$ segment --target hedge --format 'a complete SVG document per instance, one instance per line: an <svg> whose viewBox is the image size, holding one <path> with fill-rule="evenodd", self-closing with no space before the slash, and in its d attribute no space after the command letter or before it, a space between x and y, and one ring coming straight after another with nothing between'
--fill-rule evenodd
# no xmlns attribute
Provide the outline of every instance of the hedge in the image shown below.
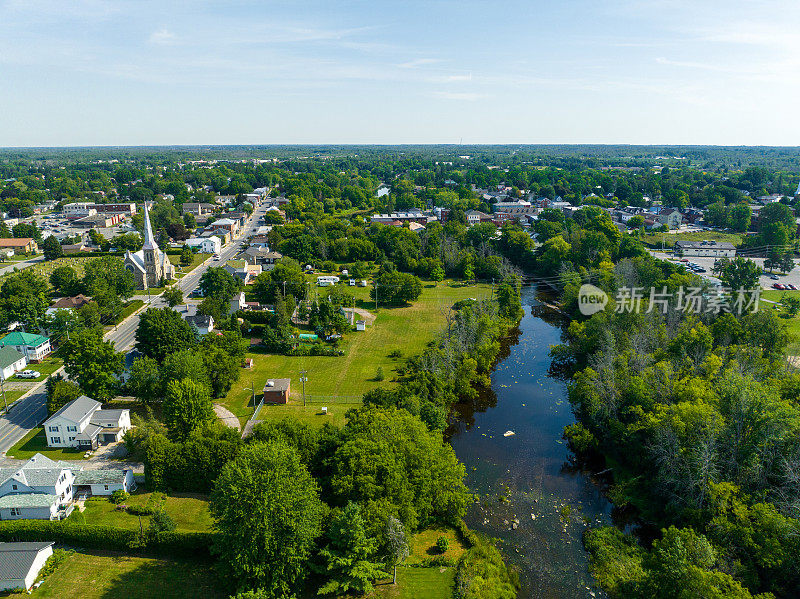
<svg viewBox="0 0 800 599"><path fill-rule="evenodd" d="M33 520L0 521L0 541L51 541L69 546L129 552L133 549L169 556L178 556L210 558L209 552L215 533L185 532L161 532L148 539L144 547L138 547L139 531L106 526L77 524L63 521Z"/></svg>

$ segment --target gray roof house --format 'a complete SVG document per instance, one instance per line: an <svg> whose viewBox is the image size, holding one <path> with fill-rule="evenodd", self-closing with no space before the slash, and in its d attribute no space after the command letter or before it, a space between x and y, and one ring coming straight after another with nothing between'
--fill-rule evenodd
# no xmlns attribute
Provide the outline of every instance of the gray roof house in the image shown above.
<svg viewBox="0 0 800 599"><path fill-rule="evenodd" d="M2 346L0 349L0 379L6 380L17 372L24 369L27 364L27 360L25 356L12 346Z"/></svg>
<svg viewBox="0 0 800 599"><path fill-rule="evenodd" d="M92 495L111 495L114 491L121 490L126 492L130 492L136 488L132 469L99 469L97 470L83 470L77 473L75 477L74 486L78 489L79 493L83 493L88 489Z"/></svg>
<svg viewBox="0 0 800 599"><path fill-rule="evenodd" d="M82 396L67 404L47 419L43 424L48 446L64 448L95 449L99 443L107 443L120 441L127 430L131 428L129 409L102 410L100 403L86 396Z"/></svg>
<svg viewBox="0 0 800 599"><path fill-rule="evenodd" d="M53 553L53 542L0 542L0 591L15 589L30 589L47 560Z"/></svg>
<svg viewBox="0 0 800 599"><path fill-rule="evenodd" d="M71 503L73 495L73 465L66 462L57 462L37 453L21 467L7 468L0 468L0 520L17 519L60 519L68 516L72 508Z"/></svg>

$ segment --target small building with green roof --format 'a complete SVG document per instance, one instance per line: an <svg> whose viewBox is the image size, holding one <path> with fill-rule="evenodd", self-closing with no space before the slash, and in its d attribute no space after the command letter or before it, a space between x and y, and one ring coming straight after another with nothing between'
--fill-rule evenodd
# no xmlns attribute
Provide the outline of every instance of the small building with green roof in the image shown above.
<svg viewBox="0 0 800 599"><path fill-rule="evenodd" d="M49 338L42 335L17 331L13 331L0 340L0 347L12 347L25 356L29 362L39 362L51 353L51 346Z"/></svg>

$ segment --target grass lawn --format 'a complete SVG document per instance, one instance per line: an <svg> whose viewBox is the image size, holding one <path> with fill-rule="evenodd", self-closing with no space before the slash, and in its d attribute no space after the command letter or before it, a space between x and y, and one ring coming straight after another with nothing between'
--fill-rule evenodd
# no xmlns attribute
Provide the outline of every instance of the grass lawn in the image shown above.
<svg viewBox="0 0 800 599"><path fill-rule="evenodd" d="M787 314L785 307L778 304L783 296L800 298L800 291L763 290L761 294L761 298L770 301L761 303L759 307L760 310L772 310L777 307L778 311L783 314ZM789 344L786 352L790 355L800 355L800 316L783 319L787 326L788 331L794 338ZM777 304L769 303L776 302Z"/></svg>
<svg viewBox="0 0 800 599"><path fill-rule="evenodd" d="M45 261L37 263L27 268L41 276L49 283L49 279L50 275L56 268L64 266L70 266L75 270L78 278L82 278L84 274L84 267L89 261L96 260L98 256L88 256L84 257L64 257L51 261Z"/></svg>
<svg viewBox="0 0 800 599"><path fill-rule="evenodd" d="M39 364L31 363L25 368L39 372L41 376L34 379L26 379L15 376L10 380L22 382L36 382L41 381L63 366L63 360L51 354L40 363Z"/></svg>
<svg viewBox="0 0 800 599"><path fill-rule="evenodd" d="M73 461L82 460L85 452L67 449L55 449L47 447L45 433L42 427L36 427L27 434L7 452L7 456L16 459L27 459L38 453L40 453L53 460L66 460Z"/></svg>
<svg viewBox="0 0 800 599"><path fill-rule="evenodd" d="M191 264L187 266L180 266L180 255L167 255L170 261L176 268L176 275L179 278L193 270L209 257L212 254L204 253L193 254L193 259Z"/></svg>
<svg viewBox="0 0 800 599"><path fill-rule="evenodd" d="M436 557L442 555L455 563L462 555L465 549L457 533L452 529L443 529L430 529L419 532L412 539L410 545L410 554L404 563L408 565L420 564L424 560ZM440 554L436 546L437 539L443 536L449 541L449 548L444 554Z"/></svg>
<svg viewBox="0 0 800 599"><path fill-rule="evenodd" d="M380 307L376 312L368 298L369 288L345 287L356 297L356 307L368 310L377 317L374 324L365 331L347 333L341 345L346 355L340 357L306 356L302 357L249 353L254 360L254 368L242 371L240 380L233 386L227 397L220 401L244 423L253 413L251 402L252 393L247 387L255 386L256 401L268 378L292 378L290 403L285 406L265 406L259 417L263 419L293 414L311 422L325 423L325 418L316 416L319 406L326 405L333 414L327 418L337 421L350 406L356 405L363 394L373 388L393 385L397 367L405 362L404 358L419 354L424 348L445 325L445 316L451 306L458 300L471 297L480 298L489 297L491 285L466 285L447 281L440 284L424 284L422 296L412 305L401 307ZM306 395L313 397L314 407L302 409L302 388L298 378L300 370L307 370ZM378 366L383 368L384 381L375 381ZM403 358L389 358L388 354L394 350L401 350ZM325 289L316 289L318 293L325 294ZM342 405L337 405L336 397L340 398Z"/></svg>
<svg viewBox="0 0 800 599"><path fill-rule="evenodd" d="M169 495L162 500L163 494L136 491L124 504L128 505L134 505L155 507L162 506L166 513L175 521L177 530L197 532L206 532L210 530L212 521L208 508L208 502L205 497L192 494L183 494ZM139 518L124 511L115 511L116 506L108 499L99 497L85 501L85 509L83 513L74 512L70 517L71 521L97 525L103 525L129 529L139 529ZM142 523L146 528L149 524L149 516L142 516Z"/></svg>
<svg viewBox="0 0 800 599"><path fill-rule="evenodd" d="M399 567L397 571L397 584L392 586L390 578L377 584L374 591L366 596L372 599L451 599L453 595L453 590L455 578L455 567L432 567L428 568L414 567Z"/></svg>
<svg viewBox="0 0 800 599"><path fill-rule="evenodd" d="M12 390L5 390L5 399L6 403L10 406L13 402L20 398L22 395L28 391L28 389L16 389Z"/></svg>
<svg viewBox="0 0 800 599"><path fill-rule="evenodd" d="M214 599L228 596L219 588L212 569L209 565L182 561L133 557L108 552L76 553L69 556L54 573L48 576L32 596L43 599L103 599L113 597L123 599L148 599L155 597L162 599L193 599L199 597ZM26 593L9 595L15 599L29 597Z"/></svg>
<svg viewBox="0 0 800 599"><path fill-rule="evenodd" d="M700 232L668 233L653 233L642 236L642 242L646 245L653 248L661 248L662 242L664 243L666 248L671 248L678 240L687 241L695 241L712 240L720 242L730 242L737 246L741 244L743 239L743 235L739 233L728 233L713 231L698 231Z"/></svg>

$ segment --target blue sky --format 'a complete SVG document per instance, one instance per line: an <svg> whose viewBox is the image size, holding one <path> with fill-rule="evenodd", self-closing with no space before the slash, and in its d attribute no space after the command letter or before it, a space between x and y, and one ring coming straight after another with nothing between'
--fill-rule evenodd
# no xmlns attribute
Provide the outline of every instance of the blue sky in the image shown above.
<svg viewBox="0 0 800 599"><path fill-rule="evenodd" d="M794 0L652 0L405 1L371 0L186 2L165 0L0 0L0 146L298 143L606 143L800 144L800 4Z"/></svg>

